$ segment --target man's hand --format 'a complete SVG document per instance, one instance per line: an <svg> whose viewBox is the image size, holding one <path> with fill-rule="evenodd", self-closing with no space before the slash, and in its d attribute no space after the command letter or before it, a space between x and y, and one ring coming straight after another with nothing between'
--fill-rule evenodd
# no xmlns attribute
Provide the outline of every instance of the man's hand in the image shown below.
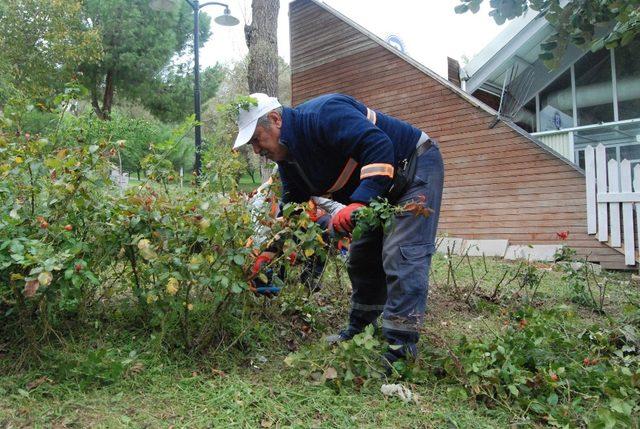
<svg viewBox="0 0 640 429"><path fill-rule="evenodd" d="M353 230L354 226L351 220L352 214L357 210L365 206L364 204L355 202L357 203L352 203L346 206L333 216L331 222L333 229L339 232L349 233Z"/></svg>
<svg viewBox="0 0 640 429"><path fill-rule="evenodd" d="M251 268L251 278L256 277L261 271L263 266L267 265L273 260L275 256L274 252L265 251L259 254L256 258Z"/></svg>
<svg viewBox="0 0 640 429"><path fill-rule="evenodd" d="M276 295L280 292L280 288L271 284L272 275L271 270L265 270L264 268L272 262L275 257L275 252L264 251L258 255L252 265L248 277L249 289L257 295L261 295L270 298ZM267 279L262 280L259 276L262 271Z"/></svg>

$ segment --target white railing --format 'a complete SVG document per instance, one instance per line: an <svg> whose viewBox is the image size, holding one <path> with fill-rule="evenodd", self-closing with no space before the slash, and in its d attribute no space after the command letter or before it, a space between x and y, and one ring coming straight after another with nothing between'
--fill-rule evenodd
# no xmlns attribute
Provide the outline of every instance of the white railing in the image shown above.
<svg viewBox="0 0 640 429"><path fill-rule="evenodd" d="M572 162L575 162L574 133L571 131L555 131L551 132L534 133L533 134L540 142L549 147L562 156Z"/></svg>
<svg viewBox="0 0 640 429"><path fill-rule="evenodd" d="M625 264L631 266L636 265L636 238L640 244L640 164L634 167L632 177L631 164L627 159L619 162L613 159L606 161L606 151L604 145L600 144L594 149L591 145L585 148L585 166L587 210L587 226L588 234L596 234L599 241L606 242L612 247L618 248L624 244ZM620 220L620 211L622 207L622 227ZM637 217L634 222L634 206Z"/></svg>

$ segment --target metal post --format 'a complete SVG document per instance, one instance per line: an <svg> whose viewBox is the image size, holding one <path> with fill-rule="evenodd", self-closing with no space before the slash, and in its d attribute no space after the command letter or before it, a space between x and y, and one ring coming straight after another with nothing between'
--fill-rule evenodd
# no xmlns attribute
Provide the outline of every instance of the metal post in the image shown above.
<svg viewBox="0 0 640 429"><path fill-rule="evenodd" d="M193 0L194 20L194 105L196 125L195 128L195 155L194 174L197 181L201 173L201 128L200 124L201 120L200 91L199 60L199 0Z"/></svg>
<svg viewBox="0 0 640 429"><path fill-rule="evenodd" d="M233 26L239 24L238 19L232 16L227 4L213 1L205 2L201 4L199 0L185 0L193 10L194 14L194 30L193 34L194 50L194 107L196 124L195 127L195 159L193 172L197 182L201 172L201 161L202 145L201 128L200 124L201 120L201 103L200 84L199 61L199 13L201 8L211 5L216 5L224 7L224 14L215 18L215 22L224 26ZM153 9L160 11L170 11L174 10L175 0L150 0L149 6Z"/></svg>

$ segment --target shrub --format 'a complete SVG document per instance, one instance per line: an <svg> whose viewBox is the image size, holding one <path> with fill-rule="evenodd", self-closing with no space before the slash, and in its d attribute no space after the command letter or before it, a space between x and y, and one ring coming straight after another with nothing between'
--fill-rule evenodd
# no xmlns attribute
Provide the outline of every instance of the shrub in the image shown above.
<svg viewBox="0 0 640 429"><path fill-rule="evenodd" d="M238 173L231 164L217 172L203 177L196 188L177 193L160 186L165 177L167 152L156 151L144 162L156 179L122 193L108 180L113 161L122 149L109 128L98 127L91 117L68 118L65 125L53 133L35 138L14 131L16 123L4 116L0 125L0 274L0 324L6 332L22 332L34 352L39 342L65 321L87 322L99 311L105 311L114 306L157 333L158 343L202 350L220 335L222 314L235 314L234 304L247 299L247 274L258 249L250 245L256 224L269 227L274 237L263 245L283 249L283 255L296 252L300 255L322 254L318 228L301 209L286 207L284 220L276 221L252 212L246 198L231 189L221 196L222 186ZM63 116L75 92L69 90L58 113ZM179 131L164 143L167 148L174 147L180 137ZM288 263L282 255L273 262L275 266ZM17 112L12 117L18 120L23 116ZM21 335L13 335L20 342Z"/></svg>
<svg viewBox="0 0 640 429"><path fill-rule="evenodd" d="M605 328L596 326L584 329L577 326L575 313L568 308L544 311L526 307L510 314L503 331L487 338L471 339L464 337L449 352L430 359L432 370L465 386L469 395L479 401L504 405L529 415L535 419L556 426L574 426L613 427L617 425L628 427L632 424L632 412L638 412L640 367L637 351L638 330L633 326L626 324Z"/></svg>

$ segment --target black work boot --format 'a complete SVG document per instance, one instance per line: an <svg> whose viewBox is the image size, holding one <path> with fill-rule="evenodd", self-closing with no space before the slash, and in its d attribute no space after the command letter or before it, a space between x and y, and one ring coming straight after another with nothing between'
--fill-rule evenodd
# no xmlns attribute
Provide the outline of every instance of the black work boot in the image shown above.
<svg viewBox="0 0 640 429"><path fill-rule="evenodd" d="M329 345L333 345L343 341L347 341L351 339L356 335L364 331L366 327L358 327L350 325L345 329L341 330L339 333L327 336L325 340ZM375 331L377 332L378 328L377 321L370 324L373 325Z"/></svg>
<svg viewBox="0 0 640 429"><path fill-rule="evenodd" d="M350 340L356 335L362 332L364 329L357 329L353 327L349 326L349 327L340 331L339 333L327 336L325 340L328 345L333 345L341 342Z"/></svg>
<svg viewBox="0 0 640 429"><path fill-rule="evenodd" d="M408 362L412 362L416 360L418 355L416 343L407 343L405 344L390 345L389 348L382 356L381 362L386 375L389 376L394 372L394 363L400 360L404 360Z"/></svg>

